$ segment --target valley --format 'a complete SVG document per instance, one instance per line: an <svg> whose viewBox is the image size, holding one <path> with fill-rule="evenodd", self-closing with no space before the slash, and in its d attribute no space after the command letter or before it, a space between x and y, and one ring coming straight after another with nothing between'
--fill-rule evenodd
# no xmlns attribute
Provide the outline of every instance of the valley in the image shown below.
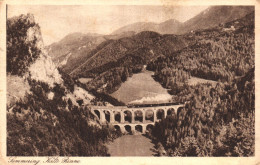
<svg viewBox="0 0 260 165"><path fill-rule="evenodd" d="M60 41L44 47L40 26L36 23L33 14L22 15L8 19L7 24L7 148L7 156L164 156L195 156L199 157L228 156L253 156L255 152L255 42L255 15L253 6L212 6L187 21L182 23L172 19L158 24L141 22L125 26L107 35L92 33L75 33L69 34ZM24 90L16 91L23 86ZM18 27L22 28L17 32Z"/></svg>

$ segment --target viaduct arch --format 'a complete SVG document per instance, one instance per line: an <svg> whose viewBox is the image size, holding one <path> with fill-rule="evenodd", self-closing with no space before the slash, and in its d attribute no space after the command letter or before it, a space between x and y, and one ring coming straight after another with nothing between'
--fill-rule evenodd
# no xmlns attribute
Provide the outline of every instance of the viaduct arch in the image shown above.
<svg viewBox="0 0 260 165"><path fill-rule="evenodd" d="M161 106L147 107L136 107L130 108L126 106L91 106L91 112L100 120L101 124L105 124L109 123L115 127L115 129L119 129L123 132L138 132L145 133L147 129L150 129L154 124L167 116L175 114L177 115L178 111L179 111L185 106L182 104L180 105Z"/></svg>

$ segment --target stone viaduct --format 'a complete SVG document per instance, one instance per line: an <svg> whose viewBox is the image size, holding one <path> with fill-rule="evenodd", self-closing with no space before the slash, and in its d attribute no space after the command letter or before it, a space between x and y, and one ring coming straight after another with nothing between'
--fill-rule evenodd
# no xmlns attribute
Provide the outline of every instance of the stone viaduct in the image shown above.
<svg viewBox="0 0 260 165"><path fill-rule="evenodd" d="M91 106L91 112L99 119L102 124L109 124L113 125L115 129L120 129L122 133L123 132L134 132L139 131L137 132L145 133L147 129L149 129L154 126L155 123L169 115L172 115L173 113L178 114L176 113L185 106L182 104L180 105L159 106L147 107L138 107L116 106Z"/></svg>

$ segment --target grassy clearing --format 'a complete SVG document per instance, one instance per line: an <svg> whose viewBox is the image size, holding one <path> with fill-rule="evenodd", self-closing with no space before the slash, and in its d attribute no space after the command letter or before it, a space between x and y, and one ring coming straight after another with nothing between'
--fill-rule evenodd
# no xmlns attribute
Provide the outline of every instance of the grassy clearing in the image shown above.
<svg viewBox="0 0 260 165"><path fill-rule="evenodd" d="M153 72L147 71L146 71L136 74L135 74L131 77L124 83L121 86L117 91L111 94L112 96L121 101L125 103L136 102L140 99L142 103L158 103L168 101L171 99L171 95L168 94L167 89L164 88L157 82L152 78ZM162 98L164 99L158 99L158 95Z"/></svg>

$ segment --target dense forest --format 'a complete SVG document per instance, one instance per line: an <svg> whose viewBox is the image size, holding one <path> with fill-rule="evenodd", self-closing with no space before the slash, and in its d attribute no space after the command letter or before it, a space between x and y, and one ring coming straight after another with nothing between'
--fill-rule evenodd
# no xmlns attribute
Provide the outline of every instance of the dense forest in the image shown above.
<svg viewBox="0 0 260 165"><path fill-rule="evenodd" d="M192 45L168 56L160 57L150 62L146 68L155 71L155 79L160 82L163 86L170 89L170 93L175 95L173 99L177 102L186 102L185 107L176 114L174 113L156 124L150 135L150 136L166 149L168 156L253 156L255 151L255 125L255 105L254 56L254 12L241 19L230 22L225 25L221 25L215 28L196 32L190 34L191 37L196 39ZM210 83L192 85L188 85L187 80L192 76L217 81L217 86ZM226 27L234 26L237 29L219 30Z"/></svg>
<svg viewBox="0 0 260 165"><path fill-rule="evenodd" d="M65 94L65 89L58 85L53 88L49 88L48 85L43 83L32 80L29 81L31 88L31 94L27 95L25 101L17 102L12 108L12 113L8 113L7 118L7 129L8 133L7 140L7 155L12 156L53 156L57 155L64 156L107 156L108 154L107 150L104 144L110 137L111 139L113 130L105 126L102 128L98 125L91 125L89 119L95 120L94 116L90 113L89 109L72 105L71 100L64 101L62 98ZM51 101L46 94L51 91L55 92L54 98Z"/></svg>
<svg viewBox="0 0 260 165"><path fill-rule="evenodd" d="M255 91L254 80L254 68L247 73L247 77L243 77L231 83L224 85L218 84L215 88L210 84L202 84L194 86L187 86L175 97L180 99L189 100L185 107L176 114L174 112L158 123L157 122L151 133L150 137L154 139L159 143L163 145L169 156L253 156L255 151L255 131L254 127L255 115L255 107L254 102L255 98L254 89Z"/></svg>

